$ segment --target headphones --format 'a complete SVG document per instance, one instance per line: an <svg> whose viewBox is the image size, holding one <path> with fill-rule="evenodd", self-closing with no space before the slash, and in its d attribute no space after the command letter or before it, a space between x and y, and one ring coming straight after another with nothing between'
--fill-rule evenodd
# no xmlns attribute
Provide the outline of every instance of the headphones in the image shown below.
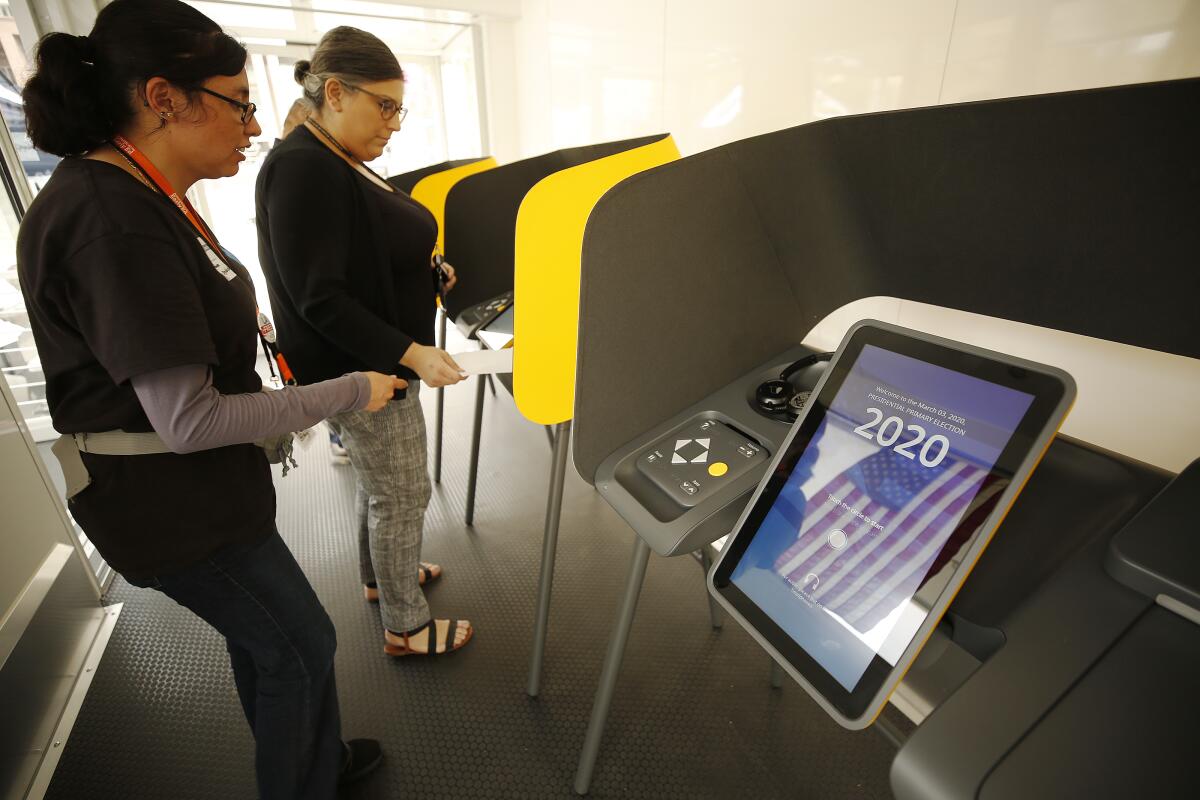
<svg viewBox="0 0 1200 800"><path fill-rule="evenodd" d="M755 394L755 405L758 410L772 417L785 417L789 421L795 421L811 394L811 390L796 389L789 380L793 375L803 369L821 362L828 362L834 354L830 352L810 354L794 362L782 371L778 378L764 382L757 387Z"/></svg>

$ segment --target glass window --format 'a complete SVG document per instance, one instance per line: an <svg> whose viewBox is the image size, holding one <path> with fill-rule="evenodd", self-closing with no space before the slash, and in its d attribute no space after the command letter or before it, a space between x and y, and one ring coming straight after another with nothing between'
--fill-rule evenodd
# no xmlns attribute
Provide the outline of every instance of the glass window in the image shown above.
<svg viewBox="0 0 1200 800"><path fill-rule="evenodd" d="M34 195L48 179L60 158L38 151L32 144L26 134L25 121L20 93L32 67L27 56L25 48L9 3L0 3L0 112L7 127L21 166Z"/></svg>
<svg viewBox="0 0 1200 800"><path fill-rule="evenodd" d="M18 228L17 216L7 195L0 194L0 321L0 368L25 418L38 439L51 438L56 435L50 425L45 398L45 384L18 280L16 265L16 239Z"/></svg>
<svg viewBox="0 0 1200 800"><path fill-rule="evenodd" d="M478 82L472 33L471 29L464 29L443 50L440 56L442 97L446 122L446 135L447 149L453 159L486 156L482 149Z"/></svg>
<svg viewBox="0 0 1200 800"><path fill-rule="evenodd" d="M34 439L61 496L66 494L61 474L50 451L50 444L58 435L52 424L46 399L46 385L18 278L16 260L16 241L19 227L17 211L22 201L7 192L0 192L0 370ZM4 170L5 184L15 187L21 176L14 161L18 161L30 176L30 182L44 183L54 166L42 160L32 147L11 149L0 147L0 153L6 150L15 154L10 157L0 156L0 170ZM102 586L107 584L112 572L79 527L72 524L84 553ZM3 105L3 124L0 128L0 137L13 144L17 134L9 128L14 118L24 123L19 103L10 110L8 98L0 90L0 101ZM0 68L0 84L9 78ZM30 173L31 165L37 168L37 173Z"/></svg>
<svg viewBox="0 0 1200 800"><path fill-rule="evenodd" d="M52 439L57 435L51 426L45 399L45 384L17 276L15 252L19 215L13 204L22 206L28 197L19 184L23 173L34 193L49 177L59 159L35 149L26 134L24 112L20 92L30 67L10 4L0 2L0 114L7 132L0 133L12 146L0 149L9 153L8 162L3 167L12 179L10 186L17 190L17 198L0 191L0 368L35 438L40 441Z"/></svg>

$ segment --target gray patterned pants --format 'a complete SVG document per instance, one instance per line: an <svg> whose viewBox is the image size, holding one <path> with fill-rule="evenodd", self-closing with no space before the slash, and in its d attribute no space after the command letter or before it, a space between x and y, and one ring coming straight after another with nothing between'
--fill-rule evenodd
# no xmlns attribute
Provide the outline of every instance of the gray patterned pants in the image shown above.
<svg viewBox="0 0 1200 800"><path fill-rule="evenodd" d="M412 630L432 618L418 578L424 516L432 492L427 470L427 442L423 412L417 396L419 382L413 380L404 400L393 400L380 412L352 411L333 416L328 421L348 453L357 479L356 501L361 575L363 583L377 583L383 627L396 632Z"/></svg>

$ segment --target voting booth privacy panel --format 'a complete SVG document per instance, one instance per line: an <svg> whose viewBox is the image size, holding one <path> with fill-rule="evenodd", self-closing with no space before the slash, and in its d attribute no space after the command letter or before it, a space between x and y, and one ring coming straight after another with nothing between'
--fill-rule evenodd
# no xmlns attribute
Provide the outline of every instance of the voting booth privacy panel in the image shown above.
<svg viewBox="0 0 1200 800"><path fill-rule="evenodd" d="M411 194L418 183L425 178L438 173L484 161L485 157L450 160L431 165L390 177L386 180L396 188L407 193Z"/></svg>
<svg viewBox="0 0 1200 800"><path fill-rule="evenodd" d="M436 246L443 254L445 249L445 210L448 193L460 181L472 175L495 168L497 164L494 158L489 156L478 160L469 160L464 163L456 162L447 162L453 165L446 169L433 171L419 178L414 184L410 193L413 198L431 211L438 225L438 235Z"/></svg>
<svg viewBox="0 0 1200 800"><path fill-rule="evenodd" d="M742 141L637 174L602 197L588 221L583 248L573 457L579 472L588 481L632 442L769 363L797 358L797 344L825 315L861 297L891 296L1197 358L1195 298L1200 296L1200 157L1200 80L1194 79L831 119ZM1200 636L1187 605L1200 590L1193 566L1199 556L1186 498L1200 491L1200 459L1178 476L1062 436L1054 442L947 614L937 646L927 646L904 682L930 681L919 726L904 742L892 766L896 797L1161 795L1187 784L1185 752L1196 744L1196 732L1180 714L1193 700ZM596 749L591 729L575 787L585 792ZM1138 386L1114 386L1135 413Z"/></svg>
<svg viewBox="0 0 1200 800"><path fill-rule="evenodd" d="M648 144L662 137L645 137L560 150L498 167L460 180L448 192L445 201L443 252L460 277L460 282L444 301L450 317L457 317L463 310L513 289L513 263L515 228L518 211L526 195L535 184L555 172Z"/></svg>
<svg viewBox="0 0 1200 800"><path fill-rule="evenodd" d="M582 241L586 221L596 201L612 186L634 173L679 158L673 138L663 135L561 151L498 169L465 182L452 193L447 208L449 234L447 255L472 291L465 295L456 288L448 313L464 318L460 311L509 291L520 301L478 331L484 347L506 346L488 338L487 333L511 332L508 342L521 341L514 351L514 383L506 383L524 416L549 426L553 453L527 694L535 697L539 692L570 433ZM471 457L468 479L466 522L472 525L485 383L477 382Z"/></svg>
<svg viewBox="0 0 1200 800"><path fill-rule="evenodd" d="M677 159L680 153L671 135L663 135L631 149L554 173L538 183L527 193L517 216L514 255L514 289L521 302L515 305L515 340L521 342L514 355L513 391L519 411L528 419L548 426L571 420L574 405L575 367L578 340L581 249L587 220L596 202L615 184L626 177Z"/></svg>
<svg viewBox="0 0 1200 800"><path fill-rule="evenodd" d="M891 296L1047 327L1190 357L1200 357L1194 303L1200 292L1200 205L1200 80L1187 80L837 118L740 141L631 177L602 198L589 218L584 245L574 459L581 476L592 481L599 463L619 445L798 341L828 313L860 297Z"/></svg>

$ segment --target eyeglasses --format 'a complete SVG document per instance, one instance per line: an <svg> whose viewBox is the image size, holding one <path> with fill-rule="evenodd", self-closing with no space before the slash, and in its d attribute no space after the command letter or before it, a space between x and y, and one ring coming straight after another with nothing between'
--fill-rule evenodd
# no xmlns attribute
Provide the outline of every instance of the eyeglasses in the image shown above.
<svg viewBox="0 0 1200 800"><path fill-rule="evenodd" d="M398 122L402 124L409 110L389 97L375 93L339 78L342 85L353 90L362 92L372 97L378 102L382 119L387 122L399 114Z"/></svg>
<svg viewBox="0 0 1200 800"><path fill-rule="evenodd" d="M243 125L247 124L254 116L256 111L256 105L253 103L244 103L204 87L200 87L200 91L208 94L226 102L238 109L240 113L240 120Z"/></svg>

